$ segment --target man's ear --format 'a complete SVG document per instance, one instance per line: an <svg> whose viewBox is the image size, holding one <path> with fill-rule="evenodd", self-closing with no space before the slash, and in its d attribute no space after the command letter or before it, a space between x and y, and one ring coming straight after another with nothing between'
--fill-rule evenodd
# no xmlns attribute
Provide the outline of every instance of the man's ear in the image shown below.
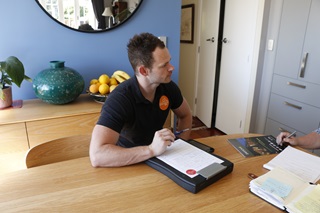
<svg viewBox="0 0 320 213"><path fill-rule="evenodd" d="M141 75L146 76L148 75L149 71L149 69L142 65L138 67L138 71Z"/></svg>

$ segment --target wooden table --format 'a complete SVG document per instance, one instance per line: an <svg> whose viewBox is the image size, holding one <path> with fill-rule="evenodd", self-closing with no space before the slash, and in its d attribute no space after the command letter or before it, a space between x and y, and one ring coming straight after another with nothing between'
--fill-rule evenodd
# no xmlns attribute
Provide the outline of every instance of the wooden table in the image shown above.
<svg viewBox="0 0 320 213"><path fill-rule="evenodd" d="M196 139L215 148L215 154L224 157L234 163L234 168L233 172L196 194L192 194L179 186L162 174L143 163L119 168L92 168L88 157L33 168L10 173L0 177L0 212L247 212L275 212L280 210L257 197L249 192L249 179L246 175L251 172L257 175L261 175L267 172L262 166L276 155L245 158L240 154L227 142L227 138L254 136L250 134L235 134L237 135L218 136Z"/></svg>

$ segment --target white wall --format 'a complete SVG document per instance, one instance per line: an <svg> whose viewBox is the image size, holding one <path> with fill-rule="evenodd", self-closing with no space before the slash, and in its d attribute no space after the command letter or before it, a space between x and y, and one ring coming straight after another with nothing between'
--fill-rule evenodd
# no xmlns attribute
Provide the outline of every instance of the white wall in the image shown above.
<svg viewBox="0 0 320 213"><path fill-rule="evenodd" d="M265 20L266 24L265 38L265 42L268 42L268 40L273 40L274 42L273 50L269 50L265 48L263 64L260 64L262 67L261 79L259 83L257 81L257 86L256 91L259 89L259 93L256 94L255 100L256 108L254 113L253 120L251 128L250 127L251 132L263 134L265 127L268 108L271 88L272 80L273 69L275 60L275 54L280 23L281 13L282 8L283 0L268 0L267 2L270 8L268 13L265 18L269 20ZM267 45L266 43L261 45Z"/></svg>
<svg viewBox="0 0 320 213"><path fill-rule="evenodd" d="M188 43L180 43L180 67L178 80L180 88L184 96L188 102L194 115L194 100L196 88L196 77L197 63L196 65L198 55L197 51L198 43L198 32L200 19L199 18L199 0L182 0L182 5L194 4L195 6L194 32L194 44Z"/></svg>

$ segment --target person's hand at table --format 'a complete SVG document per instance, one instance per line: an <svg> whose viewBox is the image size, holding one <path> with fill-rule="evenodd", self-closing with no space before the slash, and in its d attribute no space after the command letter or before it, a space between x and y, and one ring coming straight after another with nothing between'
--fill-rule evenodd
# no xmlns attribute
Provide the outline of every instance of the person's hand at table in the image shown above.
<svg viewBox="0 0 320 213"><path fill-rule="evenodd" d="M158 131L156 131L152 142L149 146L149 148L152 152L154 156L158 156L165 152L166 148L171 145L174 141L175 139L175 135L168 129L165 128Z"/></svg>

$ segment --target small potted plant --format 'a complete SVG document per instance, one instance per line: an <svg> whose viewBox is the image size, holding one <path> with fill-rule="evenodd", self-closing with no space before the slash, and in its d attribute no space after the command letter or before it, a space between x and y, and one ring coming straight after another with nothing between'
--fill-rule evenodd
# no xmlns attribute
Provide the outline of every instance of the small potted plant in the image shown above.
<svg viewBox="0 0 320 213"><path fill-rule="evenodd" d="M11 86L14 82L19 88L23 80L28 80L26 81L32 82L31 78L25 75L25 72L24 67L22 63L18 58L14 56L10 56L4 61L0 61L0 109L8 107L12 105L12 93Z"/></svg>

